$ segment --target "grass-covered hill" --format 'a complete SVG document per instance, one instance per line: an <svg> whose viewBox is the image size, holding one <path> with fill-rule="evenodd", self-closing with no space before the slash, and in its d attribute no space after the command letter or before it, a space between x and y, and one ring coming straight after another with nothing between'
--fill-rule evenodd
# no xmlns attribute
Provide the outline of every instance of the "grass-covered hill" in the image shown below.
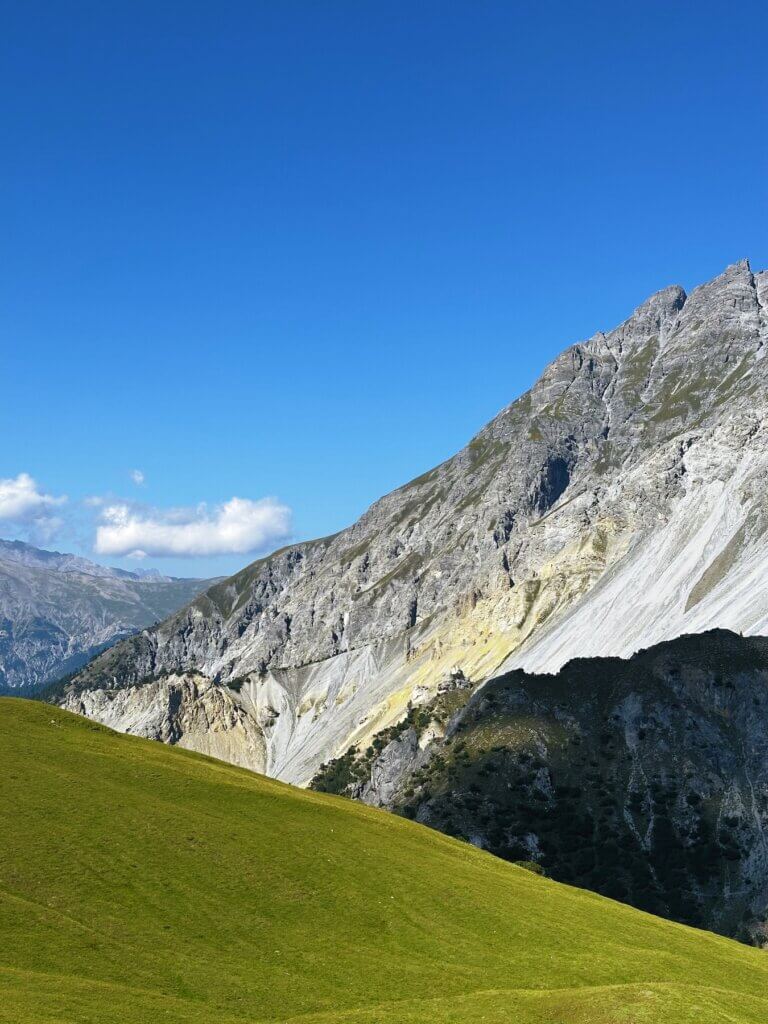
<svg viewBox="0 0 768 1024"><path fill-rule="evenodd" d="M662 921L593 894L559 885L412 822L332 796L297 790L191 753L116 733L41 703L4 698L0 703L0 1020L17 1024L157 1024L261 1024L265 1021L360 1024L587 1022L754 1022L768 1021L768 961L765 954L714 935Z"/></svg>

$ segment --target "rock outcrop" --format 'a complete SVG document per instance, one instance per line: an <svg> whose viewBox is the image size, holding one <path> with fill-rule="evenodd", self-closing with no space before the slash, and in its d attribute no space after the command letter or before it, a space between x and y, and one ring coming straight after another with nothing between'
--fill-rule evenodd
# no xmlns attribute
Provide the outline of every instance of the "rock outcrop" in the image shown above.
<svg viewBox="0 0 768 1024"><path fill-rule="evenodd" d="M653 642L716 626L760 634L768 625L768 590L761 585L768 567L766 481L768 465L768 313L768 273L754 274L745 260L687 296L678 286L651 296L623 325L566 349L529 391L501 412L456 456L377 502L354 525L335 536L283 549L209 590L186 609L95 659L54 699L119 729L206 746L188 731L207 683L221 688L263 738L261 744L248 740L236 760L280 778L305 785L323 763L400 721L415 694L431 694L454 666L476 683L513 666L552 672L574 655L626 655ZM227 715L210 723L212 731L228 733L233 727ZM193 690L177 681L184 676L197 680Z"/></svg>

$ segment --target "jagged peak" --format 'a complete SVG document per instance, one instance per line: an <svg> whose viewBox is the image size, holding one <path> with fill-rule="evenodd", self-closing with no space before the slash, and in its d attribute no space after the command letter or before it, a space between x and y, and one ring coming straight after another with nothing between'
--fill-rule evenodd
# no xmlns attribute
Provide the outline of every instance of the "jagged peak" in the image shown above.
<svg viewBox="0 0 768 1024"><path fill-rule="evenodd" d="M648 309L665 308L681 309L687 299L687 294L682 286L676 284L665 287L652 294L634 310L633 317Z"/></svg>
<svg viewBox="0 0 768 1024"><path fill-rule="evenodd" d="M635 309L632 315L615 330L620 331L628 329L636 330L644 324L648 325L649 329L655 333L657 327L664 327L669 320L677 316L683 308L688 298L686 291L679 285L670 285L654 293Z"/></svg>
<svg viewBox="0 0 768 1024"><path fill-rule="evenodd" d="M644 318L649 314L673 314L681 311L690 299L726 287L735 280L743 279L751 281L753 274L749 259L744 258L726 266L722 272L709 280L697 286L688 294L681 285L670 285L652 294L634 310L633 314L615 330L619 330ZM602 332L595 337L603 336Z"/></svg>
<svg viewBox="0 0 768 1024"><path fill-rule="evenodd" d="M689 298L722 290L738 280L750 284L753 276L749 260L745 258L726 266L722 272L709 280L697 286L693 289Z"/></svg>
<svg viewBox="0 0 768 1024"><path fill-rule="evenodd" d="M613 329L596 331L589 339L578 341L562 350L545 368L530 390L510 403L479 433L478 437L492 431L497 423L501 422L528 396L535 393L573 364L579 364L585 352L591 355L604 353L606 349L613 354L636 352L652 342L660 342L662 348L668 335L675 330L676 323L694 298L694 305L740 280L754 288L754 280L749 261L745 258L727 266L719 275L696 287L689 293L679 284L668 285L651 294L624 320Z"/></svg>

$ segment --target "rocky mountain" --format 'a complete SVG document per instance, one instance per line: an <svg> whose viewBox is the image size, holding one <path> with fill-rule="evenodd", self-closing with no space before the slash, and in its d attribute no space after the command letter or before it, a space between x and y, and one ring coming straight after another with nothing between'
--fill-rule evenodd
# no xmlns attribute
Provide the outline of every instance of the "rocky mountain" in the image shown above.
<svg viewBox="0 0 768 1024"><path fill-rule="evenodd" d="M0 693L29 693L76 669L113 642L167 616L210 585L211 581L170 578L151 573L134 573L98 565L78 556L42 550L22 542L0 540Z"/></svg>
<svg viewBox="0 0 768 1024"><path fill-rule="evenodd" d="M718 630L664 642L629 658L574 659L553 675L532 675L516 669L474 690L459 675L445 681L436 697L411 711L400 724L378 735L367 749L354 749L321 769L312 788L351 796L460 837L507 860L533 862L554 878L626 902L646 911L762 945L768 944L768 637L744 637Z"/></svg>
<svg viewBox="0 0 768 1024"><path fill-rule="evenodd" d="M183 611L98 657L52 699L115 728L185 745L305 785L323 763L392 725L454 671L476 684L509 667L552 672L574 655L627 655L654 642L716 626L760 634L768 624L766 476L768 465L768 361L768 273L754 273L745 260L688 295L679 287L669 287L649 298L620 327L571 346L549 366L534 387L501 412L456 456L374 504L354 525L335 536L283 549L209 590Z"/></svg>

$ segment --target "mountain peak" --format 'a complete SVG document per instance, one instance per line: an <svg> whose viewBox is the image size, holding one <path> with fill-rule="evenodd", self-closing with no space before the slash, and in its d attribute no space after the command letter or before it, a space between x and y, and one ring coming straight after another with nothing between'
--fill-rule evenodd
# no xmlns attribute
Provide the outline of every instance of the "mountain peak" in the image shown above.
<svg viewBox="0 0 768 1024"><path fill-rule="evenodd" d="M635 310L634 316L648 309L660 309L671 313L682 309L687 299L687 294L681 285L670 285L652 294Z"/></svg>

